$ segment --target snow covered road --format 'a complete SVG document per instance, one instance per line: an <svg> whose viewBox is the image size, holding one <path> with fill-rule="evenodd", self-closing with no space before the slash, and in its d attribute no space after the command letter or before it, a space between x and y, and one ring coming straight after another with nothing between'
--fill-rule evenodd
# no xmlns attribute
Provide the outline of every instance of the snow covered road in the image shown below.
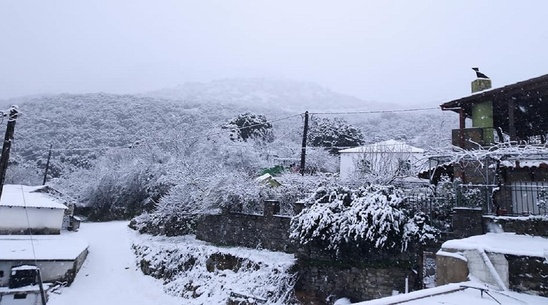
<svg viewBox="0 0 548 305"><path fill-rule="evenodd" d="M82 223L79 232L73 233L89 242L89 253L85 263L71 286L63 289L60 295L54 294L50 295L49 305L72 305L77 304L82 305L113 304L119 305L134 304L153 305L160 304L167 305L184 303L183 299L167 295L163 290L162 282L151 277L143 275L135 266L135 256L131 250L132 238L137 234L127 227L128 222L90 223Z"/></svg>

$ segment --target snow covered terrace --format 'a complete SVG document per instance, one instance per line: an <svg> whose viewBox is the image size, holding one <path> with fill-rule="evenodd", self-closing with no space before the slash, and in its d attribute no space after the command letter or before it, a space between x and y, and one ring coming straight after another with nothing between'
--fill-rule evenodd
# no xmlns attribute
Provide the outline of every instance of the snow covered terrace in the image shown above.
<svg viewBox="0 0 548 305"><path fill-rule="evenodd" d="M476 305L501 304L528 304L533 305L548 304L548 298L544 297L511 291L506 287L498 287L495 283L489 284L481 279L482 275L477 272L489 273L489 268L482 268L470 252L484 252L489 253L489 259L493 259L492 253L515 256L539 258L548 264L548 238L536 236L519 235L512 233L489 233L461 239L450 240L444 243L438 255L453 257L468 263L470 273L468 282L453 283L436 287L364 302L356 303L362 305L378 305L401 304L417 305L436 304L472 304ZM490 271L503 274L502 267L497 260L493 260L493 267ZM460 268L452 264L451 268ZM504 278L500 281L508 283ZM505 274L508 275L508 269Z"/></svg>

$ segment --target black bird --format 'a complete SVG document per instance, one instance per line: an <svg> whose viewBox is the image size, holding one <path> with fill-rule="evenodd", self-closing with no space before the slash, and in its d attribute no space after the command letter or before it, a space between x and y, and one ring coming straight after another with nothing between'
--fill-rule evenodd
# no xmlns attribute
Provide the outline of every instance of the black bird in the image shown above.
<svg viewBox="0 0 548 305"><path fill-rule="evenodd" d="M472 68L476 73L477 78L489 79L489 77L484 74L480 72L479 73L479 68L475 67Z"/></svg>

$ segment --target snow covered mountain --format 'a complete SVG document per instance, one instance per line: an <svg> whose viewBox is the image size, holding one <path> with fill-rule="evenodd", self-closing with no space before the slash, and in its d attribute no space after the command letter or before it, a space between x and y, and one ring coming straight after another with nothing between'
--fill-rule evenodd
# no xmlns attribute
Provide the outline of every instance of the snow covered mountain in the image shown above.
<svg viewBox="0 0 548 305"><path fill-rule="evenodd" d="M313 83L288 80L276 80L260 78L239 78L218 80L207 83L186 83L173 88L168 88L142 94L148 96L189 101L206 101L224 104L235 104L245 106L274 107L293 112L316 111L330 111L375 110L393 108L394 105L365 101L355 97L334 92L329 89Z"/></svg>

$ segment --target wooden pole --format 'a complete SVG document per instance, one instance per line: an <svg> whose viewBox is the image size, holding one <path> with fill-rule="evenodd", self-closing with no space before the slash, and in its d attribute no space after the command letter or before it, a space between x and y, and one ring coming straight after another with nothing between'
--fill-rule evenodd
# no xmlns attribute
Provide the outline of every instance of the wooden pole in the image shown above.
<svg viewBox="0 0 548 305"><path fill-rule="evenodd" d="M44 174L43 183L43 185L45 185L47 181L47 176L49 168L51 155L52 151L52 144L50 144L49 152L48 154L46 166Z"/></svg>
<svg viewBox="0 0 548 305"><path fill-rule="evenodd" d="M5 176L8 164L10 151L13 138L14 130L17 118L19 114L18 107L13 105L9 110L8 119L4 142L3 144L2 153L0 157L0 199L1 197L5 180Z"/></svg>
<svg viewBox="0 0 548 305"><path fill-rule="evenodd" d="M302 142L301 158L300 163L300 172L304 177L305 169L306 149L307 140L309 114L306 110L304 117L304 126Z"/></svg>
<svg viewBox="0 0 548 305"><path fill-rule="evenodd" d="M43 285L41 273L40 269L37 269L37 273L39 289L40 290L41 302L42 305L46 305L47 301L46 293L45 293Z"/></svg>

